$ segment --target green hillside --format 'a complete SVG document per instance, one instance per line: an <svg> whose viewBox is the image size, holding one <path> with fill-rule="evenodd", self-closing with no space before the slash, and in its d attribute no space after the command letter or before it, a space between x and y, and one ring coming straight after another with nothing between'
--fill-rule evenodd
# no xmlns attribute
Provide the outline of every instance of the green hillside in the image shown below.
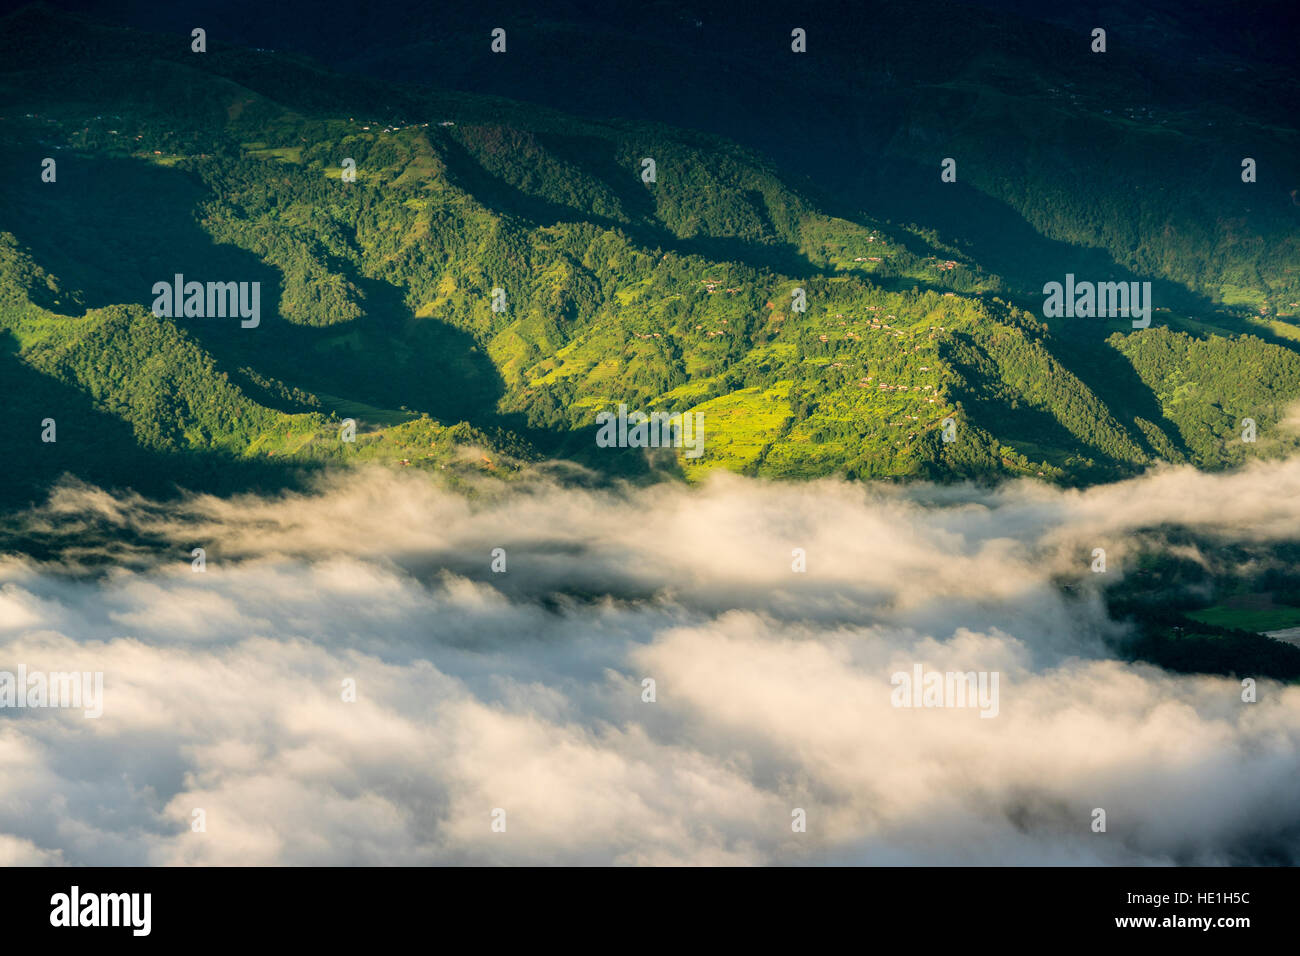
<svg viewBox="0 0 1300 956"><path fill-rule="evenodd" d="M411 467L502 472L539 455L574 458L603 475L700 477L716 467L775 477L952 477L1024 474L1075 483L1117 477L1162 459L1219 468L1290 444L1274 427L1300 392L1300 365L1283 322L1257 328L1230 311L1158 311L1149 330L1133 331L1126 320L1041 320L1020 285L985 270L947 237L873 218L868 210L826 209L815 187L791 183L766 158L718 137L645 123L588 120L494 98L418 90L333 75L299 58L220 46L196 55L180 39L132 33L31 8L5 18L0 40L0 125L0 383L15 419L18 451L1 487L8 505L38 497L58 473L157 491L176 485L216 490L289 484L324 464L380 459ZM623 403L636 410L704 413L705 453L699 460L595 447L595 415ZM188 280L261 283L261 324L242 329L238 318L154 317L152 286L179 273ZM1257 443L1238 440L1243 417L1258 423ZM58 443L40 441L43 419L58 421ZM344 418L357 421L357 441L339 440ZM57 181L41 181L44 157L57 160ZM655 181L642 181L644 158L654 159ZM355 161L355 182L343 179L344 159Z"/></svg>

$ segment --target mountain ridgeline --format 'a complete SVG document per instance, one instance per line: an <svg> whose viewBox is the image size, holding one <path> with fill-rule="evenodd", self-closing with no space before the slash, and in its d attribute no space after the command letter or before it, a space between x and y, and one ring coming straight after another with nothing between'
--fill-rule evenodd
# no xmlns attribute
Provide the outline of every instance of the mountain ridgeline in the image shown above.
<svg viewBox="0 0 1300 956"><path fill-rule="evenodd" d="M1156 279L1152 327L1134 330L1127 318L1044 319L1034 287L979 260L960 232L888 220L828 196L824 183L719 136L641 120L589 119L511 100L337 75L300 56L224 45L214 33L205 52L192 52L189 38L126 31L35 6L0 20L0 380L18 451L0 479L0 502L13 507L40 498L61 474L157 494L178 487L218 492L292 485L320 466L378 460L459 475L471 470L506 474L527 460L569 458L607 477L699 479L717 467L768 477L948 478L1030 475L1071 483L1108 480L1165 460L1214 469L1292 449L1286 409L1300 395L1294 214L1284 210L1233 220L1234 242L1215 244L1216 274L1233 280L1184 281L1185 233L1161 225L1167 194L1135 209L1104 184L1076 222L1079 270L1090 279ZM617 408L703 415L704 455L596 446L596 414ZM237 315L154 314L155 286L182 282L258 284L261 320L246 328ZM1142 253L1129 264L1097 257L1138 224ZM992 136L964 125L970 155L990 154ZM1024 210L1034 209L1038 172L1020 179ZM1059 225L1025 214L1023 230L1060 234ZM1123 176L1153 176L1141 154ZM964 109L954 90L932 108ZM1070 183L1042 189L1049 206Z"/></svg>

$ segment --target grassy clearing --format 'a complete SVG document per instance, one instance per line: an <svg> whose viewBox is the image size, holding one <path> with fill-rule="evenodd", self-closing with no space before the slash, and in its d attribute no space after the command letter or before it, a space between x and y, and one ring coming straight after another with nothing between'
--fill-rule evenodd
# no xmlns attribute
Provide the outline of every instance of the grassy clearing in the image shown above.
<svg viewBox="0 0 1300 956"><path fill-rule="evenodd" d="M1300 626L1300 608L1277 606L1261 608L1235 607L1224 605L1218 605L1197 611L1188 612L1186 616L1201 623L1262 633L1267 631L1280 630Z"/></svg>

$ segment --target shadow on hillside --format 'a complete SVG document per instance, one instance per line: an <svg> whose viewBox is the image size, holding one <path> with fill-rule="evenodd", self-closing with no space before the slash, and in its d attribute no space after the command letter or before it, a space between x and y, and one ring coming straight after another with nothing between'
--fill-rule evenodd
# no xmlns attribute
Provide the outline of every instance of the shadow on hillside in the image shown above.
<svg viewBox="0 0 1300 956"><path fill-rule="evenodd" d="M17 358L17 342L6 332L0 332L0 390L5 395L6 412L12 425L6 468L0 470L0 511L19 509L44 501L54 484L67 474L108 490L130 489L162 499L175 494L182 488L219 494L249 491L269 492L300 485L307 468L289 469L258 460L237 459L217 452L166 451L139 446L130 424L98 408L84 392L33 369ZM45 419L54 419L54 442L42 441Z"/></svg>
<svg viewBox="0 0 1300 956"><path fill-rule="evenodd" d="M876 159L855 182L846 183L837 204L869 210L877 216L934 230L944 237L960 237L960 247L986 270L1004 277L1020 304L1039 315L1044 282L1061 281L1071 272L1081 281L1152 281L1153 300L1159 305L1190 312L1212 313L1219 307L1210 300L1174 282L1132 272L1119 264L1102 248L1090 248L1044 236L1007 203L983 193L964 182L942 183L937 165L927 168L892 155Z"/></svg>
<svg viewBox="0 0 1300 956"><path fill-rule="evenodd" d="M243 329L238 318L177 318L177 325L197 338L233 379L243 367L308 391L318 391L382 408L409 407L446 421L474 418L493 406L505 388L489 358L477 350L471 336L435 319L415 321L398 288L359 275L348 263L330 263L364 293L364 318L321 328L296 325L280 319L278 306L284 286L282 273L241 248L214 242L197 221L205 192L186 172L135 160L60 156L58 182L44 185L33 175L13 175L8 181L15 213L4 220L35 258L67 288L80 290L89 309L116 303L135 303L150 309L154 284L181 274L187 280L261 283L261 321L259 327ZM23 158L23 169L39 169L39 159Z"/></svg>
<svg viewBox="0 0 1300 956"><path fill-rule="evenodd" d="M611 141L592 138L569 137L563 158L598 179L617 199L624 218L600 214L586 208L555 202L529 194L485 169L461 144L450 138L440 143L451 182L498 213L522 219L535 226L575 223L594 224L604 229L619 231L641 247L720 261L731 261L793 277L833 276L842 274L812 262L791 243L720 236L679 237L658 223L655 205L634 170L623 169L611 160L589 158L579 163L571 154L576 142L596 144L602 155L610 150ZM765 204L756 192L750 201L753 208L761 211ZM541 137L549 148L555 137Z"/></svg>

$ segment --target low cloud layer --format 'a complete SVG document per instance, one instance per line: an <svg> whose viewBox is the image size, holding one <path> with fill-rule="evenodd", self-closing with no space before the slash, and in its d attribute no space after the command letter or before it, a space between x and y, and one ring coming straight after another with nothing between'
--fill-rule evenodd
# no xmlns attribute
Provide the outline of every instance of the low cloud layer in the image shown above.
<svg viewBox="0 0 1300 956"><path fill-rule="evenodd" d="M722 474L703 488L570 489L544 481L456 496L411 473L353 472L311 495L223 500L198 496L176 507L69 486L24 521L31 534L101 534L123 559L96 576L14 555L0 560L0 670L104 671L104 716L91 720L75 709L0 710L0 863L157 864L717 863L1202 864L1300 859L1300 688L1260 680L1258 703L1243 704L1237 679L1178 676L1109 659L1103 639L1116 633L1087 571L1093 548L1106 548L1109 576L1121 576L1139 530L1169 524L1241 542L1300 538L1300 462L1279 462L1218 476L1172 468L1132 481L1073 493L1030 482L997 488L764 483ZM924 670L999 672L1000 706L991 720L968 708L895 708L891 674ZM193 547L207 550L206 572L190 569ZM491 572L492 549L505 548L506 573ZM1107 832L1092 832L1093 809L1106 810ZM807 832L792 832L794 809L806 812ZM1082 587L1067 594L1053 580L1079 577ZM194 809L203 809L207 832L191 832ZM655 680L656 701L643 702L643 679ZM356 702L343 701L343 681L356 681ZM495 809L505 810L505 833L491 829ZM791 571L801 548L807 572Z"/></svg>

